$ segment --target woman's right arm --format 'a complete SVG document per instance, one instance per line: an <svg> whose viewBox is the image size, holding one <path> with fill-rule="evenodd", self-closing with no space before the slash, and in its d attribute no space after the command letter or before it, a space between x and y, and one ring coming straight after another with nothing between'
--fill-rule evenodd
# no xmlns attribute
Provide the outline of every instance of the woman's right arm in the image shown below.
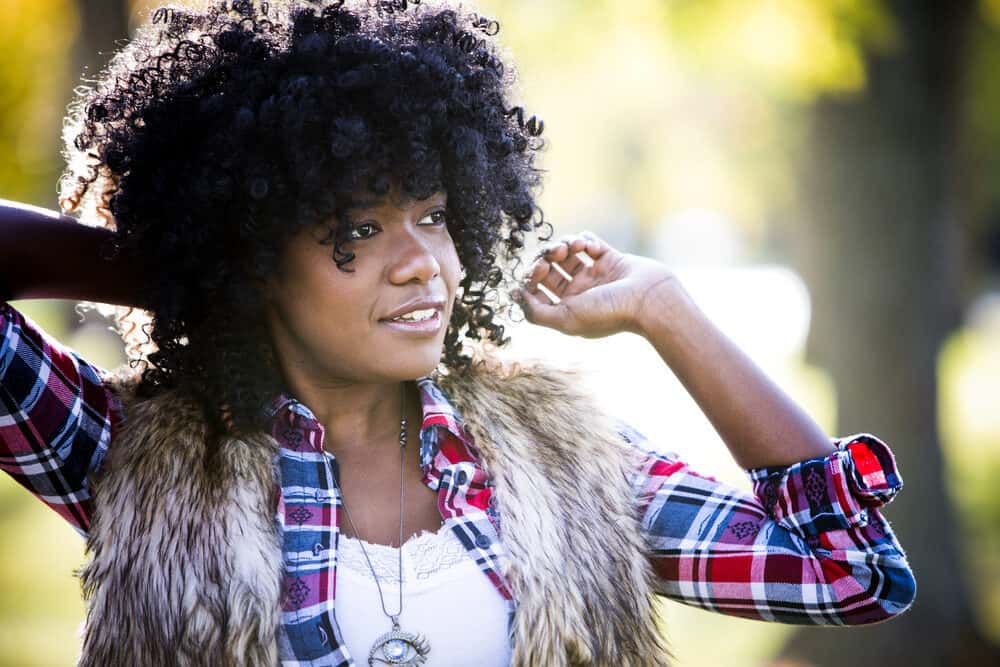
<svg viewBox="0 0 1000 667"><path fill-rule="evenodd" d="M101 258L101 245L114 235L110 230L86 226L56 212L11 201L0 199L0 300L56 298L138 306L136 274L138 269L121 257L108 261Z"/></svg>
<svg viewBox="0 0 1000 667"><path fill-rule="evenodd" d="M13 299L59 298L136 306L134 273L120 260L112 262L101 259L101 245L113 235L109 230L87 227L58 213L0 199L0 468L84 534L89 530L92 509L87 477L99 468L121 417L121 406L102 379L107 373L79 356L6 301Z"/></svg>
<svg viewBox="0 0 1000 667"><path fill-rule="evenodd" d="M0 469L53 509L83 535L89 530L92 509L87 478L98 469L121 420L121 404L102 379L107 373L88 362L45 332L34 322L5 301L0 300Z"/></svg>

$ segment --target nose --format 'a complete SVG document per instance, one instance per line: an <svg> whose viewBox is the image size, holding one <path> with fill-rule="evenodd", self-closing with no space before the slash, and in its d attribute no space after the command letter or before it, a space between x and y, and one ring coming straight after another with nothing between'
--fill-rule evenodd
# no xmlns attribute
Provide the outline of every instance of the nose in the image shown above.
<svg viewBox="0 0 1000 667"><path fill-rule="evenodd" d="M440 274L441 267L435 252L434 246L426 238L422 238L417 234L408 231L399 235L400 238L393 253L393 261L389 264L388 277L393 284L404 284L415 281L421 283L428 283Z"/></svg>

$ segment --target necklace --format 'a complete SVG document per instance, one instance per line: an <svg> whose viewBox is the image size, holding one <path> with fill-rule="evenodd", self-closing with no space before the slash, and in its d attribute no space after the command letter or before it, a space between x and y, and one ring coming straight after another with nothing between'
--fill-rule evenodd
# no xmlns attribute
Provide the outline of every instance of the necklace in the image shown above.
<svg viewBox="0 0 1000 667"><path fill-rule="evenodd" d="M376 662L389 665L416 666L425 664L431 646L425 637L401 630L398 619L403 607L402 586L402 553L405 453L407 434L405 382L402 386L402 406L399 441L401 462L399 552L399 610L394 614L390 614L386 609L380 582L349 511L338 483L334 480L335 485L352 528L375 580L383 612L392 622L392 630L378 637L371 648L368 659L368 667L374 667Z"/></svg>

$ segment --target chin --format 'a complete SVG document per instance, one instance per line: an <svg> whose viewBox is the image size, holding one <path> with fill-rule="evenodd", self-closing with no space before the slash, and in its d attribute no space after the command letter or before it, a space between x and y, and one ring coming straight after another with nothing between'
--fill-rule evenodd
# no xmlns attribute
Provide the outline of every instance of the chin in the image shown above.
<svg viewBox="0 0 1000 667"><path fill-rule="evenodd" d="M442 357L443 351L443 345L436 345L432 349L422 350L414 350L408 354L403 353L395 358L385 358L384 374L395 380L410 380L430 374L436 369Z"/></svg>
<svg viewBox="0 0 1000 667"><path fill-rule="evenodd" d="M393 369L392 374L396 380L411 380L431 374L435 370L437 363L430 364L409 364Z"/></svg>
<svg viewBox="0 0 1000 667"><path fill-rule="evenodd" d="M415 373L412 375L411 379L432 374L438 366L442 357L442 349L438 348L437 354L428 356L426 360L415 369Z"/></svg>

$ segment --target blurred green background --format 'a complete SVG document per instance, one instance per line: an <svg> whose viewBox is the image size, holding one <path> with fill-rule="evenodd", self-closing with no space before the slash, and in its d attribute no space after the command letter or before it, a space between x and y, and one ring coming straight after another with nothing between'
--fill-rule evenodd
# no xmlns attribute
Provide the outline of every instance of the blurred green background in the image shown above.
<svg viewBox="0 0 1000 667"><path fill-rule="evenodd" d="M861 628L801 628L730 618L664 600L663 624L682 665L1000 665L1000 71L1000 0L631 0L479 0L478 9L502 23L500 38L518 65L520 102L545 121L547 181L541 204L558 235L590 228L625 250L657 257L674 267L702 307L833 435L874 432L893 447L906 487L885 511L917 574L919 595L912 609L887 623ZM92 74L156 3L103 0L0 0L0 196L56 209L60 124L73 87ZM0 666L67 665L76 659L83 608L73 570L83 563L83 542L74 531L4 475L0 487ZM627 334L600 341L566 340L531 326L514 325L512 353L541 354L594 370L594 389L665 448L681 452L699 469L749 490L749 484L695 405L647 345ZM79 315L71 302L38 300L14 303L50 333L99 365L112 368L123 360L120 341L96 314Z"/></svg>

